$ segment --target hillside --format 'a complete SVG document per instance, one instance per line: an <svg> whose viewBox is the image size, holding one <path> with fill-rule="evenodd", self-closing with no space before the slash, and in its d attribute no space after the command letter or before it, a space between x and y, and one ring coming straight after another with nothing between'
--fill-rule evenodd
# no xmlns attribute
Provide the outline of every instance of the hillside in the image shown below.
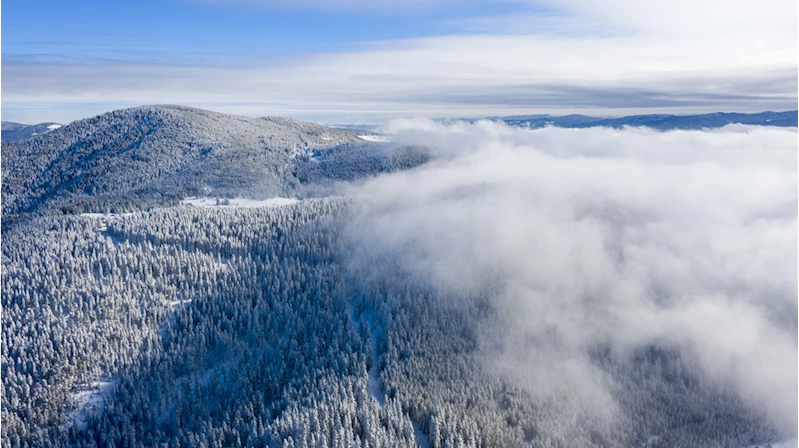
<svg viewBox="0 0 799 448"><path fill-rule="evenodd" d="M59 128L63 125L52 122L40 123L31 125L5 121L0 124L0 139L3 143L7 143L25 140L51 131Z"/></svg>
<svg viewBox="0 0 799 448"><path fill-rule="evenodd" d="M384 146L360 139L356 131L336 129L285 118L246 118L179 106L147 106L110 112L93 118L78 121L30 140L3 145L3 215L7 220L22 214L72 214L84 212L131 211L158 205L175 205L186 196L244 196L257 199L301 194L301 183L294 172L304 173L319 160L310 158L346 146L368 157L384 157L386 149L374 152L369 149ZM315 174L300 174L309 180Z"/></svg>

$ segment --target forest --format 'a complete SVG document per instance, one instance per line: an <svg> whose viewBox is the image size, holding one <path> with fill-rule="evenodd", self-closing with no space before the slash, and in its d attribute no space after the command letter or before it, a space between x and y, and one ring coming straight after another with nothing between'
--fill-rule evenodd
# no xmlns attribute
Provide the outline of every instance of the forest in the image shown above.
<svg viewBox="0 0 799 448"><path fill-rule="evenodd" d="M397 123L392 131L398 143L366 147L355 141L300 152L278 164L289 181L273 183L298 202L252 208L183 206L143 193L116 209L124 191L146 192L122 164L105 185L107 193L86 192L93 178L64 168L58 181L37 178L56 163L71 167L59 153L40 149L60 132L78 135L71 125L19 146L3 146L3 213L17 218L4 226L2 245L2 444L13 447L223 447L748 447L796 439L795 396L782 404L767 385L755 387L748 381L769 378L752 363L778 367L779 379L796 375L795 359L784 355L796 348L795 259L796 209L784 209L796 193L774 194L796 183L795 155L788 155L796 129L705 134L626 130L621 142L611 130L527 130L486 123L446 125ZM692 339L697 328L686 324L644 334L637 324L656 308L655 317L681 324L724 299L755 317L735 321L731 333L750 330L759 337L749 351L713 338L728 328L702 334L708 343ZM242 165L219 165L219 172L169 177L175 199L198 192L187 187L242 172ZM699 245L691 230L737 235L737 245ZM229 196L255 195L247 176L225 183ZM763 142L779 142L753 169L747 151ZM701 174L715 187L694 195L684 173ZM651 183L612 174L632 165L654 175ZM744 198L751 176L771 173L772 183ZM92 133L91 161L110 140ZM707 167L718 146L726 148L724 163ZM284 153L254 151L262 165ZM47 159L5 163L32 151ZM595 250L614 263L615 271L592 259ZM590 142L617 141L604 155ZM643 287L624 277L645 271ZM143 137L135 148L162 148ZM722 202L733 191L741 202ZM590 178L600 167L609 174ZM629 151L643 141L645 151Z"/></svg>

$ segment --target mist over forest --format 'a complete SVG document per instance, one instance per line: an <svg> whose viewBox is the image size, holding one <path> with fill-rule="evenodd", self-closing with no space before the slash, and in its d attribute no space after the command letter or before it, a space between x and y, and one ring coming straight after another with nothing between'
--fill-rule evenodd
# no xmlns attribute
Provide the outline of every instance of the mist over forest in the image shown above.
<svg viewBox="0 0 799 448"><path fill-rule="evenodd" d="M111 112L3 145L2 339L2 442L7 446L490 447L749 447L788 442L797 438L797 128L732 124L717 128L660 130L644 127L528 128L491 120L440 122L424 119L393 119L374 132L333 128L281 118L253 119L176 106L150 106Z"/></svg>
<svg viewBox="0 0 799 448"><path fill-rule="evenodd" d="M0 140L0 446L8 448L799 448L799 77L799 3L793 0L384 0L4 0Z"/></svg>
<svg viewBox="0 0 799 448"><path fill-rule="evenodd" d="M481 350L492 366L543 394L566 389L580 401L597 405L596 414L621 412L589 355L598 348L623 359L646 345L667 347L690 359L699 375L733 388L748 405L765 410L773 420L791 428L796 420L796 137L795 129L729 126L719 130L659 132L642 128L577 130L553 128L531 132L494 123L438 125L428 121L403 121L387 125L396 142L431 145L439 159L413 171L376 177L350 192L365 204L352 225L355 240L365 249L354 263L372 265L371 257L389 257L414 281L455 297L477 292L489 295L501 324L480 329Z"/></svg>

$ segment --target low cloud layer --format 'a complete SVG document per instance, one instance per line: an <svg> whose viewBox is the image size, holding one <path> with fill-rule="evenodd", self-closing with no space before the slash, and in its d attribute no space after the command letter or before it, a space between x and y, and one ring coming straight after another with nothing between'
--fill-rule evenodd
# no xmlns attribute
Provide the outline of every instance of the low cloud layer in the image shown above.
<svg viewBox="0 0 799 448"><path fill-rule="evenodd" d="M794 433L797 416L797 238L797 129L731 126L719 130L658 132L645 129L560 129L522 130L491 122L438 124L425 120L394 121L384 129L396 142L429 145L438 155L437 161L421 169L380 177L352 190L365 204L364 214L353 223L353 231L368 250L397 259L403 270L438 289L458 295L483 290L497 291L493 301L504 323L502 328L487 328L483 337L505 347L488 355L493 365L539 386L547 375L558 378L553 384L585 390L576 392L599 413L613 410L605 378L587 362L586 352L601 343L620 353L651 344L675 347L692 360L704 376L733 389L752 409L762 409L773 423Z"/></svg>

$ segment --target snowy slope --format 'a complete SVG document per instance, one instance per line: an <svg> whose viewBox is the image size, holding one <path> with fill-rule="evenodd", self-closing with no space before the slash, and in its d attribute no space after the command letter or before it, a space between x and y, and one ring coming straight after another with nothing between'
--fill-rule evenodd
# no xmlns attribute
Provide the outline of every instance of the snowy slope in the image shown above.
<svg viewBox="0 0 799 448"><path fill-rule="evenodd" d="M34 137L62 127L62 124L52 123L42 123L30 125L12 122L2 122L0 129L0 140L5 143L27 140Z"/></svg>
<svg viewBox="0 0 799 448"><path fill-rule="evenodd" d="M291 196L300 183L293 173L294 159L300 154L332 148L345 144L366 144L354 131L334 129L311 123L282 118L248 118L177 106L148 106L116 111L72 123L26 141L3 145L3 214L106 212L146 208L151 206L174 205L187 196L202 196L208 185L212 185L216 195L261 199L278 196Z"/></svg>

